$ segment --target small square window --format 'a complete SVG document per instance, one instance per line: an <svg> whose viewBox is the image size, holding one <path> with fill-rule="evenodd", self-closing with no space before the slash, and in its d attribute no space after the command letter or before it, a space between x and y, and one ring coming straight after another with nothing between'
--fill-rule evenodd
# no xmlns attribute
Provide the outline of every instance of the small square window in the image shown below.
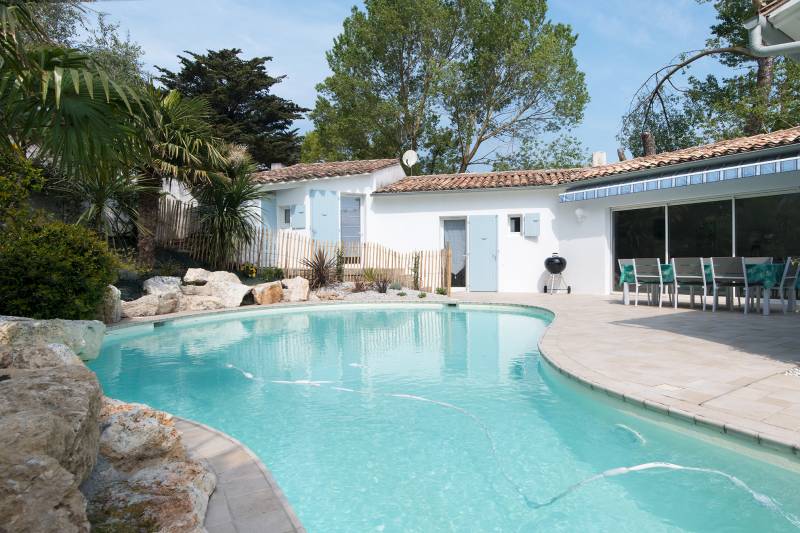
<svg viewBox="0 0 800 533"><path fill-rule="evenodd" d="M515 233L521 233L521 227L522 225L521 216L509 216L509 228L510 232Z"/></svg>
<svg viewBox="0 0 800 533"><path fill-rule="evenodd" d="M282 208L283 216L283 223L288 226L291 222L291 208L285 207L286 208Z"/></svg>

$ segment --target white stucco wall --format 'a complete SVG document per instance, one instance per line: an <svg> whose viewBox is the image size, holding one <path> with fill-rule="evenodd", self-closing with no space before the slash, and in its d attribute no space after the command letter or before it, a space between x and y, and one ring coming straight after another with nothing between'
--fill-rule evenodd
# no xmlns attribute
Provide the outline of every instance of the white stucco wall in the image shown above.
<svg viewBox="0 0 800 533"><path fill-rule="evenodd" d="M392 195L375 195L372 205L371 239L396 250L435 249L443 246L442 219L482 214L498 215L498 290L502 292L540 292L544 282L544 259L559 249L553 230L554 210L557 206L558 198L556 189L540 189L523 189L489 190L470 192L431 193ZM525 238L521 234L510 232L508 221L509 215L523 215L527 213L540 213L540 236L536 238Z"/></svg>
<svg viewBox="0 0 800 533"><path fill-rule="evenodd" d="M437 248L443 246L442 219L480 214L498 214L498 290L502 292L541 292L546 276L542 261L554 251L567 258L568 266L563 276L575 293L607 294L616 288L613 283L613 243L612 210L723 199L781 193L800 192L800 171L764 176L577 202L558 203L558 194L564 188L514 189L450 193L429 193L376 196L372 204L371 239L398 250ZM534 240L508 231L507 216L538 212L541 218L540 236ZM575 212L581 209L580 218Z"/></svg>
<svg viewBox="0 0 800 533"><path fill-rule="evenodd" d="M293 205L304 205L306 221L304 229L293 230L286 228L281 228L286 231L293 231L310 236L312 215L310 201L310 191L314 189L319 190L335 191L340 194L357 195L362 197L362 241L375 241L371 233L371 215L373 199L371 193L382 186L393 182L405 177L402 167L398 164L372 173L339 177L323 178L272 185L263 187L263 191L273 191L276 195L279 217L282 207L289 207Z"/></svg>
<svg viewBox="0 0 800 533"><path fill-rule="evenodd" d="M800 172L787 172L727 181L583 201L560 204L556 210L556 220L564 221L563 225L556 225L556 235L561 244L561 251L569 262L569 276L574 282L577 291L598 294L607 294L616 288L613 284L613 247L612 210L732 199L739 197L758 196L770 194L800 192ZM585 218L580 224L575 214L576 209L581 209Z"/></svg>

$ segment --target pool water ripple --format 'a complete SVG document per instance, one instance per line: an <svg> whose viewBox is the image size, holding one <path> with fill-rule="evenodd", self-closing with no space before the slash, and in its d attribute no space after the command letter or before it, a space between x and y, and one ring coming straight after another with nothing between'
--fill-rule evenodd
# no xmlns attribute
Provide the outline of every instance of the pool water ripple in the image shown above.
<svg viewBox="0 0 800 533"><path fill-rule="evenodd" d="M109 396L140 402L216 427L247 444L270 468L306 528L311 532L364 531L794 531L799 525L798 472L710 442L622 409L568 383L542 361L536 347L549 319L545 313L512 308L375 307L347 306L173 322L144 334L110 334L99 358L91 364Z"/></svg>

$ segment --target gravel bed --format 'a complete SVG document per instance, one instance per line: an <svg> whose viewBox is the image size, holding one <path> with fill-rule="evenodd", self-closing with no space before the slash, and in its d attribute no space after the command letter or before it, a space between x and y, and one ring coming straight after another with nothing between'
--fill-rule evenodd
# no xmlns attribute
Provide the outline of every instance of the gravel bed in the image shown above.
<svg viewBox="0 0 800 533"><path fill-rule="evenodd" d="M386 293L382 293L372 290L360 292L352 292L353 284L345 282L329 286L323 289L311 292L310 301L321 300L344 301L379 301L383 300L390 301L451 301L450 297L429 292L423 297L419 296L424 292L411 289L394 290L390 288Z"/></svg>

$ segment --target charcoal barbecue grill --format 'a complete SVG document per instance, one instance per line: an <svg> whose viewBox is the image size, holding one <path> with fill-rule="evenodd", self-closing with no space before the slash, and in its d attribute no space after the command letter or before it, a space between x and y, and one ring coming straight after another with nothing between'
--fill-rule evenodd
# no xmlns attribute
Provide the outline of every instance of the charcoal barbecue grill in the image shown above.
<svg viewBox="0 0 800 533"><path fill-rule="evenodd" d="M549 281L544 286L544 293L549 293L554 294L557 292L562 292L571 293L571 286L567 285L562 274L567 265L566 259L558 255L555 251L551 256L544 260L544 265L549 274Z"/></svg>

